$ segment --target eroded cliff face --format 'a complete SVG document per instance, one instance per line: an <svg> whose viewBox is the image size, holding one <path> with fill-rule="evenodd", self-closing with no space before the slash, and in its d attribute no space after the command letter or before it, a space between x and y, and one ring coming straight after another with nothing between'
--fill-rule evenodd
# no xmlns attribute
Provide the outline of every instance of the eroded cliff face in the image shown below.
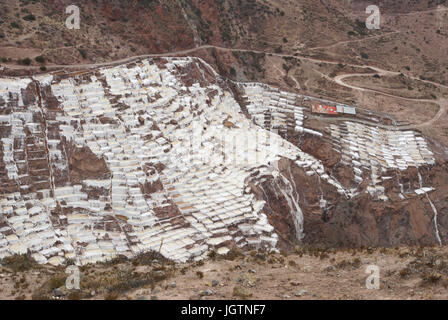
<svg viewBox="0 0 448 320"><path fill-rule="evenodd" d="M279 246L283 249L289 249L301 242L305 244L323 247L345 247L378 246L392 247L406 245L432 245L446 242L447 236L446 224L447 198L444 192L433 192L429 196L435 207L436 213L425 195L416 195L412 189L404 190L408 195L405 200L398 197L399 189L399 183L404 183L415 178L418 173L410 171L394 177L386 187L387 194L392 200L384 201L376 200L364 190L365 192L353 198L348 199L338 194L334 187L314 177L307 176L304 170L290 161L286 161L288 167L284 174L290 182L300 186L294 194L303 213L303 233L300 238L295 231L293 217L289 199L279 191L281 184L270 176L253 191L259 199L265 200L267 204L264 210L268 214L268 219L279 235ZM426 182L432 185L438 185L434 174L446 178L446 164L439 169L429 168L422 169L422 174L428 174ZM326 207L322 208L319 204L323 198L326 202ZM350 175L349 168L345 168Z"/></svg>
<svg viewBox="0 0 448 320"><path fill-rule="evenodd" d="M149 59L118 66L73 74L0 79L0 166L1 188L0 257L28 252L40 263L62 264L67 258L83 264L107 260L120 255L132 256L148 250L158 251L173 260L202 259L212 249L224 255L231 247L256 248L290 248L300 242L330 246L425 244L444 243L447 235L446 174L446 151L429 144L418 132L383 129L349 121L312 126L306 118L310 111L300 103L301 96L256 83L229 83L199 58L182 58Z"/></svg>
<svg viewBox="0 0 448 320"><path fill-rule="evenodd" d="M392 247L406 245L432 245L446 242L447 236L446 218L448 198L444 192L433 191L429 195L431 202L427 199L426 194L418 195L413 191L419 188L417 170L398 173L389 173L392 177L385 186L387 195L391 200L383 201L373 198L364 188L359 195L352 198L342 197L333 186L315 177L309 177L304 169L284 158L282 175L292 184L299 186L292 194L300 206L303 217L303 233L299 237L296 232L293 218L295 213L291 208L291 197L283 195L281 188L288 190L286 184L270 176L264 177L264 181L252 189L257 198L266 201L265 211L271 224L279 235L279 246L283 249L290 249L299 243L324 247L345 247L378 246ZM444 186L447 172L446 163L439 167L420 168L421 175L425 177L425 185ZM353 175L350 167L334 166L340 176ZM403 190L406 195L405 199L400 199L400 184L407 185ZM430 203L434 205L437 215ZM325 204L321 206L324 198Z"/></svg>
<svg viewBox="0 0 448 320"><path fill-rule="evenodd" d="M365 246L431 245L445 243L447 239L446 208L448 198L446 192L446 180L448 176L446 155L444 150L437 150L437 146L431 146L432 150L436 150L436 165L426 165L419 167L410 167L405 170L389 169L384 173L387 178L380 183L384 188L385 199L381 200L369 194L368 187L372 179L370 175L364 175L363 180L359 187L359 194L351 198L340 197L333 188L324 182L321 191L311 181L303 191L303 204L305 215L304 224L305 234L303 241L307 243L328 246L356 247ZM346 185L353 185L353 168L336 161L327 167L330 172L341 181L346 180ZM310 204L316 203L316 196L324 193L327 203L325 208L314 207ZM294 170L296 182L308 180L302 169L295 167ZM322 150L314 139L309 139L304 143L311 143L315 148L312 152L317 158ZM420 193L423 187L434 188L434 190L427 193Z"/></svg>

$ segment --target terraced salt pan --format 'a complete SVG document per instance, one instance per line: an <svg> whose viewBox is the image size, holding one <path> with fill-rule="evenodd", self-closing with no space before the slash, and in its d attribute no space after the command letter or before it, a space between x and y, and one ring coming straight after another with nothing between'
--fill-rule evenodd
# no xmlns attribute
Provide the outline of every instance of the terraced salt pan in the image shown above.
<svg viewBox="0 0 448 320"><path fill-rule="evenodd" d="M18 101L17 106L23 106L22 90L25 90L32 81L31 79L23 78L0 78L0 97L3 101L8 102L15 100Z"/></svg>
<svg viewBox="0 0 448 320"><path fill-rule="evenodd" d="M368 172L371 176L371 184L368 188L368 192L377 197L383 200L388 200L384 193L384 187L380 184L387 179L385 172L389 169L405 170L409 167L418 167L426 164L431 165L435 162L432 152L428 148L425 139L413 131L394 131L373 127L358 123L346 121L340 126L331 124L330 127L332 137L336 150L342 153L342 162L353 167L355 175L355 180L360 184L363 180L363 173Z"/></svg>
<svg viewBox="0 0 448 320"><path fill-rule="evenodd" d="M14 141L18 142L23 151L25 134L24 131L25 125L33 124L33 112L37 111L37 105L29 106L30 111L22 111L24 104L22 94L22 90L25 90L32 80L28 79L0 79L0 105L14 105L18 111L0 116L0 126L11 126L11 136L1 138L3 146L3 158L9 179L19 179L19 171L13 156L14 148Z"/></svg>
<svg viewBox="0 0 448 320"><path fill-rule="evenodd" d="M410 166L416 167L426 164L434 164L434 158L423 137L419 136L413 131L395 131L380 129L358 123L346 121L341 126L331 124L330 128L335 150L342 153L342 162L353 167L355 175L355 180L358 184L362 184L364 171L370 173L372 182L367 191L373 195L383 200L387 200L382 182L388 178L383 173L388 169L406 170ZM282 91L265 84L257 83L246 83L239 86L244 92L243 98L247 100L247 109L254 123L266 129L279 129L285 131L292 126L291 120L294 119L294 130L298 132L305 132L322 137L323 133L304 127L303 108L296 104L301 96L296 94ZM321 163L309 155L299 151L300 156L296 162L300 167L309 168L307 172L310 176L316 173L322 178L337 188L340 193L349 196L357 195L357 188L346 190L334 179L326 174Z"/></svg>
<svg viewBox="0 0 448 320"><path fill-rule="evenodd" d="M323 133L304 127L304 108L298 106L298 101L302 96L294 93L286 92L262 83L245 83L239 85L246 95L242 96L248 101L247 109L253 120L256 124L268 130L277 129L281 132L285 133L289 128L301 133L303 132L322 137ZM352 196L355 190L347 190L334 178L325 173L324 166L319 160L295 147L294 149L296 154L295 163L300 167L307 169L307 174L312 175L316 174L322 179L335 186L339 193L348 196ZM290 121L286 121L289 116Z"/></svg>
<svg viewBox="0 0 448 320"><path fill-rule="evenodd" d="M228 89L208 79L218 76L211 67L198 58L167 58L162 68L152 60L145 60L129 65L101 69L95 73L58 80L47 77L35 79L37 87L49 86L62 111L49 110L44 97L41 108L36 104L23 106L22 91L32 80L1 79L3 100L21 106L0 121L11 125L11 136L2 141L7 177L20 186L20 192L0 196L0 203L4 219L0 227L0 257L28 251L41 263L61 264L65 259L73 259L78 265L107 260L119 254L131 256L147 250L155 250L175 260L199 259L212 249L225 254L230 245L276 248L278 237L263 210L265 201L257 200L246 185L255 169L273 177L277 192L286 199L295 223L297 236L301 237L303 230L303 217L296 185L291 177L283 176L275 167L276 161L287 157L311 175L317 175L336 187L339 192L348 197L353 195L353 190L345 190L337 180L325 173L323 164L270 130L276 128L281 131L292 125L299 133L308 129L303 127L303 110L295 104L298 96L274 90L259 84L242 86L250 103L248 109L255 122L248 121ZM69 165L64 143L80 148L87 147L98 157L104 159L110 172L110 178L88 179L73 183L69 174ZM181 79L180 72L194 66L198 68L206 86L197 82L187 86ZM26 175L34 168L23 165L35 159L38 165L32 179ZM45 124L33 122L41 112L45 112ZM58 183L50 178L55 172L65 178ZM268 115L269 123L263 122L260 114ZM416 138L417 146L423 143Z"/></svg>
<svg viewBox="0 0 448 320"><path fill-rule="evenodd" d="M291 117L292 122L290 124L295 131L303 132L303 122L304 118L303 113L303 108L297 105L297 101L301 96L296 94L283 91L265 84L257 83L245 83L240 85L240 87L245 93L243 97L248 101L247 109L253 120L258 125L269 130L272 129L279 129L286 130L288 127L288 117Z"/></svg>
<svg viewBox="0 0 448 320"><path fill-rule="evenodd" d="M191 129L207 123L211 124L208 136L226 152L225 142L246 134L252 138L266 138L266 132L246 122L239 112L239 107L229 94L214 84L205 89L196 84L188 88L190 95L178 95L185 87L173 74L178 64L184 66L194 60L188 59L176 59L169 62L166 69L161 70L147 60L133 68L121 67L102 70L101 74L109 86L101 92L101 82L94 76L89 83L77 85L73 79L52 85L53 92L60 100L66 114L59 119L63 124L62 135L72 140L79 146L86 145L96 154L105 158L113 176L109 185L106 181L85 181L90 187L111 185L110 202L115 216L124 216L132 229L128 234L131 239L130 250L132 254L149 249L157 250L171 258L182 260L200 255L210 248L216 247L224 252L220 245L235 238L233 234L242 233L237 229L232 234L227 228L243 222L251 228L243 228L246 235L259 236L257 241L253 236L249 242L240 241L245 237L238 237L238 244L259 245L263 243L275 246L277 240L272 227L268 225L265 215L254 213L252 207L253 195L243 195L241 191L244 186L240 183L235 186L236 176L243 182L248 173L239 167L248 168L254 159L245 158L243 162L228 156L224 162L217 161L214 169L195 163L193 158L183 164L177 156L190 146L183 144L183 138L194 136ZM203 220L201 214L216 220L214 210L204 208L204 203L215 201L204 195L197 194L184 205L178 205L181 215L164 219L156 216L154 209L166 207L174 196L181 194L183 178L188 190L192 190L189 183L197 187L202 186L186 174L186 170L191 175L195 168L203 177L209 175L208 169L213 170L234 164L228 169L230 176L216 173L216 182L209 185L204 182L204 190L214 190L212 195L221 194L228 206L223 208L223 202L216 202L214 207L220 210L220 221L208 226L211 220ZM143 195L138 185L154 182L154 176L147 176L142 167L163 163L167 166L161 176L166 191ZM268 138L266 150L259 152L253 150L256 166L278 157L269 148L276 140L282 149L282 139L278 136ZM69 216L67 229L80 231L72 226L89 225L93 213ZM95 238L86 234L82 240L93 247L80 258L82 263L90 261L85 256L101 259L101 252L94 249ZM222 121L229 115L235 123L245 123L246 127L223 133ZM119 114L119 123L102 125L94 119L99 116L111 116ZM120 93L121 98L117 102L128 107L120 113L109 104L111 96ZM195 153L201 161L213 153L202 153L202 145L208 145L201 132L200 148ZM69 128L70 123L78 119L87 119L86 123L74 129ZM211 91L218 92L211 104L207 107L207 94ZM200 105L201 116L193 117L191 106ZM284 145L285 155L291 156L290 145ZM79 207L82 199L74 199ZM139 116L144 118L144 125L140 121ZM151 139L143 139L150 133ZM247 145L256 145L250 140Z"/></svg>

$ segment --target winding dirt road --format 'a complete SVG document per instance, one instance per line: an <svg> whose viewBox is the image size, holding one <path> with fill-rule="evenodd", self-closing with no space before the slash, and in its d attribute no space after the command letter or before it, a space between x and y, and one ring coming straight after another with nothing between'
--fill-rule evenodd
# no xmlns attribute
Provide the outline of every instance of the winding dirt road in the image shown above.
<svg viewBox="0 0 448 320"><path fill-rule="evenodd" d="M330 45L313 47L307 48L310 50L328 49L331 48L345 44L356 43L374 39L379 38L387 37L387 36L399 34L402 32L400 31L395 31L387 33L386 33L369 37L361 38L362 39L349 40L339 41Z"/></svg>
<svg viewBox="0 0 448 320"><path fill-rule="evenodd" d="M316 63L323 63L336 65L341 62L326 60L304 56L278 53L273 53L256 50L235 48L229 48L211 45L203 45L197 47L178 51L156 54L149 54L129 57L109 62L88 64L64 65L48 65L52 70L51 72L65 71L66 72L70 69L87 69L89 70L109 66L123 64L142 59L149 58L154 58L184 55L206 49L214 49L229 52L252 52L262 54L266 54L283 58L287 57L292 58L309 61ZM403 130L419 128L427 126L431 126L443 116L447 113L448 105L448 100L441 98L437 100L419 99L415 99L402 97L372 89L359 87L345 83L343 80L350 77L360 77L372 76L376 73L362 74L357 73L340 75L333 78L321 73L327 79L350 89L363 92L370 92L391 97L410 101L435 103L439 105L439 109L436 115L431 119L422 123L414 125L398 126L394 126L380 125L376 123L369 123L372 125ZM400 75L400 72L386 70L375 66L365 65L360 65L345 63L345 65L357 68L370 69L380 75L387 76L393 76ZM448 86L435 82L420 79L411 75L403 74L410 79L427 83L440 87L448 89ZM9 69L17 69L36 70L40 66L28 66L6 65ZM300 85L295 78L291 77L294 81L299 89ZM361 119L360 122L368 122ZM345 118L338 118L337 119L342 120Z"/></svg>
<svg viewBox="0 0 448 320"><path fill-rule="evenodd" d="M408 101L434 103L438 105L439 109L435 116L431 119L422 123L418 124L402 126L398 127L403 130L410 129L421 128L427 126L431 126L437 121L444 115L446 114L448 106L448 100L440 98L437 100L424 99L410 98L403 97L372 89L360 87L348 84L343 81L345 79L351 77L360 77L373 76L373 74L347 74L336 76L333 80L338 84L345 87L363 92L372 92L378 94ZM377 74L385 76L400 74L394 72L382 70L377 68L371 68L378 72ZM446 87L441 85L439 86Z"/></svg>

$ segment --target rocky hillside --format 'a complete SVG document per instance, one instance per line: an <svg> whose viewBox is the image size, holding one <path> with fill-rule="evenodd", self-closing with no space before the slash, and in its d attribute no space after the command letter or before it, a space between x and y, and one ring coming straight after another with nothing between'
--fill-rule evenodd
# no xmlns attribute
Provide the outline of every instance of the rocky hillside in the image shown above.
<svg viewBox="0 0 448 320"><path fill-rule="evenodd" d="M446 0L404 1L365 1L305 0L301 1L237 0L214 1L210 0L138 0L128 1L84 0L76 2L81 11L81 30L70 30L65 27L66 14L64 9L72 3L67 0L5 0L0 15L0 56L6 64L32 64L36 66L56 64L69 64L110 61L141 54L171 52L207 45L211 45L313 56L343 62L368 62L447 84L447 63L444 50L448 35L448 14ZM365 26L366 6L377 3L381 10L381 30L368 30Z"/></svg>
<svg viewBox="0 0 448 320"><path fill-rule="evenodd" d="M0 256L29 253L40 263L61 264L69 260L81 265L122 256L131 257L152 249L175 261L204 258L212 251L223 255L233 248L291 249L299 243L347 247L445 244L448 235L446 150L428 140L417 131L403 129L384 120L385 115L359 110L357 116L328 119L318 118L310 113L309 100L314 98L280 90L265 84L232 82L221 76L203 60L191 57L146 59L126 64L69 74L50 74L31 77L0 79L0 122L1 204Z"/></svg>

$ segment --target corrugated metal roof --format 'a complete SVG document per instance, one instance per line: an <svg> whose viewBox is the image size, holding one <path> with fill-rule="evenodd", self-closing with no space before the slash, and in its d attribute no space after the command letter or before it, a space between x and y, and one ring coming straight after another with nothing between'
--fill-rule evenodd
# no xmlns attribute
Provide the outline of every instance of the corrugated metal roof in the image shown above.
<svg viewBox="0 0 448 320"><path fill-rule="evenodd" d="M344 111L342 111L346 114L349 114L356 115L356 109L357 108L353 107L344 106Z"/></svg>

